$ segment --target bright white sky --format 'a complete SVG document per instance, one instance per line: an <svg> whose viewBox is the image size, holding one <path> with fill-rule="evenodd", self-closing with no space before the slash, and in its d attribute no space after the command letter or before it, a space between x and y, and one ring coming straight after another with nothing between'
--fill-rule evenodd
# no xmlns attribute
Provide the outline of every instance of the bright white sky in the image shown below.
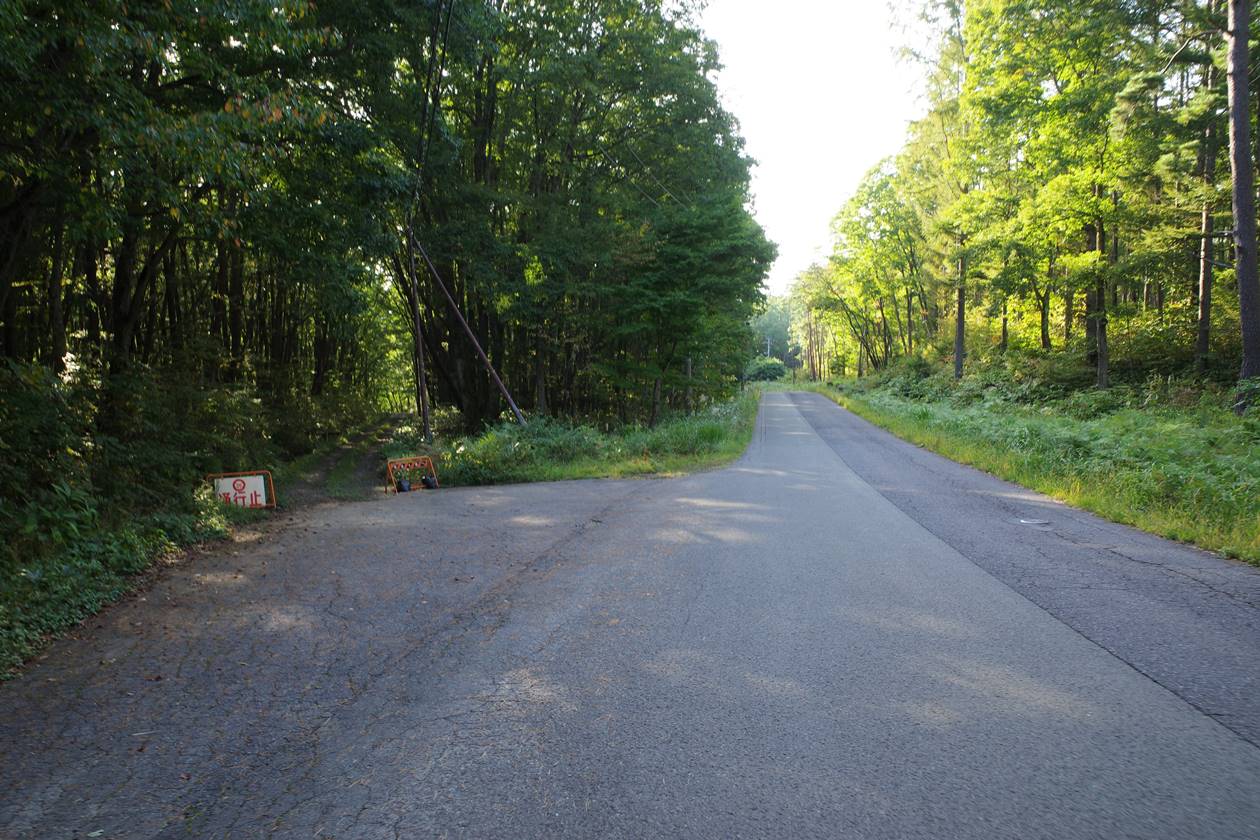
<svg viewBox="0 0 1260 840"><path fill-rule="evenodd" d="M726 107L739 119L748 154L758 162L753 174L756 216L780 251L767 283L770 294L784 294L798 273L830 253L829 224L867 170L902 147L907 123L920 113L917 93L920 70L897 57L906 36L895 28L887 0L712 0L700 19L707 36L717 42L724 68L718 80Z"/></svg>

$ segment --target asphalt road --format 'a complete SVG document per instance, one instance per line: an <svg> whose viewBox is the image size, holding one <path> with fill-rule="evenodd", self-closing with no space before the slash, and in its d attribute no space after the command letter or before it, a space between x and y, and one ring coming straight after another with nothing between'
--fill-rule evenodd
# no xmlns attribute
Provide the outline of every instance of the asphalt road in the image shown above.
<svg viewBox="0 0 1260 840"><path fill-rule="evenodd" d="M768 394L750 450L731 468L673 480L595 481L444 491L307 510L278 532L209 551L168 572L144 595L109 610L0 691L0 837L383 837L1260 838L1260 621L1260 571L1097 520L896 440L812 394Z"/></svg>

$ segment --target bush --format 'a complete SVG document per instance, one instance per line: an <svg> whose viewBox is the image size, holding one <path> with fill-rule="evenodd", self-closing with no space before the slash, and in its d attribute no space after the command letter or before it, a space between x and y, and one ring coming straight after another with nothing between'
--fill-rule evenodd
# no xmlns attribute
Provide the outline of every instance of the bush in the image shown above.
<svg viewBox="0 0 1260 840"><path fill-rule="evenodd" d="M708 410L694 414L669 417L651 429L635 425L604 433L586 424L571 424L548 418L533 418L525 428L512 423L503 423L478 436L461 438L446 447L440 457L440 476L443 484L468 485L545 480L622 472L651 472L658 460L706 458L741 448L756 416L757 394L750 392L735 400L711 406ZM630 464L641 468L626 470Z"/></svg>
<svg viewBox="0 0 1260 840"><path fill-rule="evenodd" d="M782 378L786 373L786 368L780 360L769 357L758 357L747 365L744 372L744 380L749 382L762 381L776 381Z"/></svg>

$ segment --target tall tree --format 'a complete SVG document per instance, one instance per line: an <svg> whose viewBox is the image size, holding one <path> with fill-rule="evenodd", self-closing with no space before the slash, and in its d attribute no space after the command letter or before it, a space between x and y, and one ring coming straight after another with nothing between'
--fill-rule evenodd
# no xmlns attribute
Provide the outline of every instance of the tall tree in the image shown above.
<svg viewBox="0 0 1260 840"><path fill-rule="evenodd" d="M1230 166L1233 180L1232 201L1234 224L1235 270L1238 288L1240 321L1242 333L1242 362L1239 379L1260 378L1260 279L1257 275L1257 243L1254 186L1254 166L1250 141L1249 50L1250 24L1250 0L1228 0L1227 41L1227 79L1229 122ZM1245 400L1239 399L1239 411L1246 410Z"/></svg>

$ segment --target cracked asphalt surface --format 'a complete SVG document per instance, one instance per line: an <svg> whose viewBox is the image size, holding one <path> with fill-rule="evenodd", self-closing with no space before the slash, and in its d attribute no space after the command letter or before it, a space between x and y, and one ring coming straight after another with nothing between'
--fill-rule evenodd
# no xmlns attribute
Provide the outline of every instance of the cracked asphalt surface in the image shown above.
<svg viewBox="0 0 1260 840"><path fill-rule="evenodd" d="M165 573L145 594L108 610L0 690L0 838L820 837L891 838L1260 838L1260 721L1254 709L1260 672L1260 571L1094 518L903 443L813 394L766 394L751 449L731 468L669 480L593 481L447 490L306 510L274 533L212 549Z"/></svg>

